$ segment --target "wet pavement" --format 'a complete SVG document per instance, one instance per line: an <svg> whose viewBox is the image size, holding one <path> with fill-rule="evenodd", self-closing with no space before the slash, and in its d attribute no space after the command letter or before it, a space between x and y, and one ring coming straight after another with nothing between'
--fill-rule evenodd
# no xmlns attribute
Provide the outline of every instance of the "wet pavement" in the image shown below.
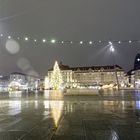
<svg viewBox="0 0 140 140"><path fill-rule="evenodd" d="M9 93L0 93L0 140L140 140L140 91L129 90L115 91L108 91L103 92L99 92L99 96L65 96L64 98L62 93L58 91L50 91L26 93L17 92Z"/></svg>

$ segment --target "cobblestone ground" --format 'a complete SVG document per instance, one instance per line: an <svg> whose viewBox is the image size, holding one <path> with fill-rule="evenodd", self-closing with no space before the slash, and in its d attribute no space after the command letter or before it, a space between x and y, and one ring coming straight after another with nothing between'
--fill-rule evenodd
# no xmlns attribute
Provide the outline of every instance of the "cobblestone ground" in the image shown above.
<svg viewBox="0 0 140 140"><path fill-rule="evenodd" d="M64 97L60 92L56 91L52 91L50 92L46 91L43 93L23 93L19 92L7 93L0 93L0 140L140 140L140 91L126 91L108 91L100 93L98 96L68 96Z"/></svg>

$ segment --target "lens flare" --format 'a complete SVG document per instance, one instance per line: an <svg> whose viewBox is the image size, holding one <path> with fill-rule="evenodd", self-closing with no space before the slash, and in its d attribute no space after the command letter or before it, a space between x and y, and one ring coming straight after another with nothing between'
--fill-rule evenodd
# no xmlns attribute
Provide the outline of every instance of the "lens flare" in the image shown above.
<svg viewBox="0 0 140 140"><path fill-rule="evenodd" d="M6 41L6 45L5 46L7 51L11 54L15 54L19 52L20 48L19 44L17 43L19 42L14 41L16 40L11 39Z"/></svg>

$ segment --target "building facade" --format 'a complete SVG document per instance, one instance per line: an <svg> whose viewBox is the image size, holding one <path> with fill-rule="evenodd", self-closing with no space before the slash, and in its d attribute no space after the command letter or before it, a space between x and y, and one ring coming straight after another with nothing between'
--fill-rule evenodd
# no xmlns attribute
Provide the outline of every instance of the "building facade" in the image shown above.
<svg viewBox="0 0 140 140"><path fill-rule="evenodd" d="M9 78L11 77L7 76L2 76L1 74L0 79L0 91L7 91L7 90L9 83Z"/></svg>
<svg viewBox="0 0 140 140"><path fill-rule="evenodd" d="M135 88L140 88L140 69L138 69L134 71L134 76L135 82L134 86L135 84Z"/></svg>
<svg viewBox="0 0 140 140"><path fill-rule="evenodd" d="M39 84L39 78L29 75L23 74L24 73L15 72L13 73L11 73L10 76L9 83L9 87L13 90L22 90L27 89L25 90L31 89L29 90L37 89Z"/></svg>
<svg viewBox="0 0 140 140"><path fill-rule="evenodd" d="M124 71L121 67L117 65L111 66L100 66L82 67L69 67L68 65L64 65L61 63L60 62L59 67L61 71L62 78L63 84L62 82L62 87L73 88L80 88L85 87L90 88L97 86L101 86L110 85L114 86L118 84L120 85L118 86L123 86L126 84L127 78ZM54 69L50 69L49 71L48 69L48 80L51 81L52 74ZM51 88L53 88L52 86Z"/></svg>
<svg viewBox="0 0 140 140"><path fill-rule="evenodd" d="M129 78L129 85L134 88L139 89L140 87L140 54L138 53L135 57L134 64L134 68L129 71L128 72L127 74Z"/></svg>

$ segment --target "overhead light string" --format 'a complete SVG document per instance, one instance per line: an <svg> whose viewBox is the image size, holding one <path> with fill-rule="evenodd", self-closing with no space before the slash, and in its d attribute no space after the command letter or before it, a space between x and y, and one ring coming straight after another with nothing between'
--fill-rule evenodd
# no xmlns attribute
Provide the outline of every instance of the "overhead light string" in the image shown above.
<svg viewBox="0 0 140 140"><path fill-rule="evenodd" d="M0 39L10 39L19 40L27 42L33 42L37 43L38 42L43 44L48 43L54 45L54 44L71 45L87 46L93 46L94 44L98 45L99 44L107 44L111 42L114 44L116 44L120 45L124 43L132 44L133 43L139 43L140 45L140 40L88 40L90 41L86 40L82 40L78 41L77 39L77 41L73 40L57 40L53 38L52 39L42 38L42 39L30 37L28 36L24 36L24 37L22 36L14 37L10 35L4 35L2 32L0 35Z"/></svg>

